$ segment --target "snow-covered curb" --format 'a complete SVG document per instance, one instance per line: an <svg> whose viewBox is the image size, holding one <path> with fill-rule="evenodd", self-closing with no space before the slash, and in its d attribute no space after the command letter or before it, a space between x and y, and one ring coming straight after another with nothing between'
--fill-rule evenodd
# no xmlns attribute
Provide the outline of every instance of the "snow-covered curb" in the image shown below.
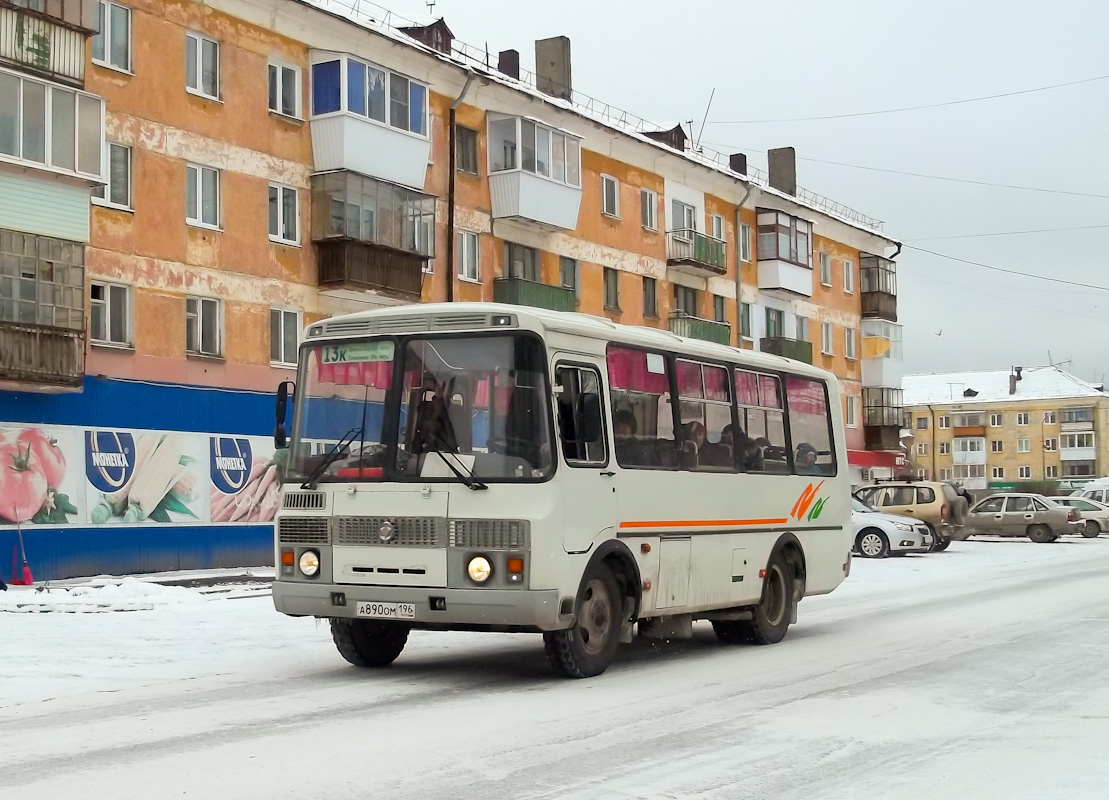
<svg viewBox="0 0 1109 800"><path fill-rule="evenodd" d="M183 587L167 586L134 578L125 578L73 586L9 587L8 592L0 592L0 612L33 613L55 612L72 613L98 613L118 611L148 611L158 607L206 602L208 598L197 592Z"/></svg>

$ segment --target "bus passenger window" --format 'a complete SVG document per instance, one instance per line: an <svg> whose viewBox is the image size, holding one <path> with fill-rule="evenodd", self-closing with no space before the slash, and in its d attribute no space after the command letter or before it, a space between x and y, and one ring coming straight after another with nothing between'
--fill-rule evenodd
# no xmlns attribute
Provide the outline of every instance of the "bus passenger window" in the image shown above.
<svg viewBox="0 0 1109 800"><path fill-rule="evenodd" d="M785 474L789 472L779 378L773 376L737 370L735 374L735 388L738 406L740 429L735 432L736 448L739 454L741 468L746 472Z"/></svg>
<svg viewBox="0 0 1109 800"><path fill-rule="evenodd" d="M679 446L680 451L679 464L683 469L710 471L734 471L735 460L731 402L727 370L721 367L679 360L676 365L680 404L679 410L681 426Z"/></svg>
<svg viewBox="0 0 1109 800"><path fill-rule="evenodd" d="M664 355L610 345L607 355L607 363L611 393L611 408L614 436L614 450L617 461L622 467L676 469L678 460L676 448L668 363Z"/></svg>
<svg viewBox="0 0 1109 800"><path fill-rule="evenodd" d="M821 381L790 376L786 378L786 392L791 436L794 448L794 473L803 475L832 476L836 474L836 461L832 446L832 428L825 386Z"/></svg>
<svg viewBox="0 0 1109 800"><path fill-rule="evenodd" d="M600 375L596 370L582 367L560 366L556 369L555 384L560 390L557 397L559 435L564 458L569 465L574 466L589 464L604 465L607 461L602 415Z"/></svg>

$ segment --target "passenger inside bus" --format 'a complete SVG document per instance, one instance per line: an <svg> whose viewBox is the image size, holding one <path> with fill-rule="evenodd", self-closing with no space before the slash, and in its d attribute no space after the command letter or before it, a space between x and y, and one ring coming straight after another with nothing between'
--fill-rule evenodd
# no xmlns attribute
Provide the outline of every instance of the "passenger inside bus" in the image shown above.
<svg viewBox="0 0 1109 800"><path fill-rule="evenodd" d="M816 465L817 453L815 448L807 442L802 442L796 447L795 458L795 466L798 474L807 474L816 475L823 474L823 470Z"/></svg>

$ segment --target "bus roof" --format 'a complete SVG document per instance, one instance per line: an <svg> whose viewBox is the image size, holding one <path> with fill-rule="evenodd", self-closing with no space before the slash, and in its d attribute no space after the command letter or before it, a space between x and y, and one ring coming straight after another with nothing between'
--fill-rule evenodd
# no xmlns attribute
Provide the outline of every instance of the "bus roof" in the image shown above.
<svg viewBox="0 0 1109 800"><path fill-rule="evenodd" d="M694 356L732 361L740 360L754 367L775 370L787 368L792 372L836 380L832 373L814 366L775 355L679 336L667 330L615 323L605 318L578 312L564 312L519 305L487 302L454 302L450 303L428 303L394 306L332 317L309 325L306 340L374 334L459 333L491 329L490 317L498 315L514 315L523 327L639 346L678 351Z"/></svg>

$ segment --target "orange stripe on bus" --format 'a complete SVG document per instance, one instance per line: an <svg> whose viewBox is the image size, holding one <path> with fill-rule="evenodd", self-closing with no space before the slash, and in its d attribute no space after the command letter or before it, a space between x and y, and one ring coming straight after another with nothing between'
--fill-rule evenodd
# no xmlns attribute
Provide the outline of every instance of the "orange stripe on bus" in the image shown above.
<svg viewBox="0 0 1109 800"><path fill-rule="evenodd" d="M642 521L624 521L619 524L620 529L639 528L652 528L656 527L669 528L732 526L770 525L779 525L788 523L788 518L776 519L726 520Z"/></svg>

